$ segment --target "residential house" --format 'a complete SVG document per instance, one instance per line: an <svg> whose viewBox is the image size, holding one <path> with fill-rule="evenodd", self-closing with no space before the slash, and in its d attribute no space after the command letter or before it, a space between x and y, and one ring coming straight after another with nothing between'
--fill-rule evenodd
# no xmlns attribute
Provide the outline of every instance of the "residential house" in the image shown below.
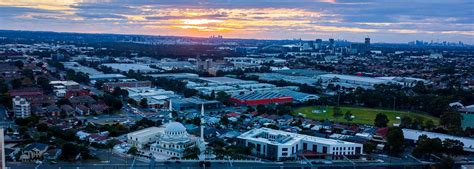
<svg viewBox="0 0 474 169"><path fill-rule="evenodd" d="M46 107L46 112L51 116L59 116L61 111L61 110L58 106L54 105L51 105Z"/></svg>
<svg viewBox="0 0 474 169"><path fill-rule="evenodd" d="M76 106L79 105L86 105L86 106L95 104L96 102L97 101L92 98L93 97L86 95L82 95L84 96L76 96L69 99L72 105Z"/></svg>
<svg viewBox="0 0 474 169"><path fill-rule="evenodd" d="M69 105L61 105L61 112L66 116L74 116L75 112L75 109Z"/></svg>
<svg viewBox="0 0 474 169"><path fill-rule="evenodd" d="M18 148L5 148L5 160L8 161L16 161L16 156L20 151L20 149Z"/></svg>
<svg viewBox="0 0 474 169"><path fill-rule="evenodd" d="M59 148L53 148L55 149L51 149L47 151L44 155L45 159L49 161L53 161L57 160L60 156L62 152L63 151Z"/></svg>
<svg viewBox="0 0 474 169"><path fill-rule="evenodd" d="M40 160L42 159L44 154L47 150L48 149L48 145L40 143L32 143L28 145L22 150L22 155L20 156L20 160L23 161L29 161Z"/></svg>
<svg viewBox="0 0 474 169"><path fill-rule="evenodd" d="M103 104L95 104L90 106L91 112L92 113L101 114L109 108L107 105Z"/></svg>

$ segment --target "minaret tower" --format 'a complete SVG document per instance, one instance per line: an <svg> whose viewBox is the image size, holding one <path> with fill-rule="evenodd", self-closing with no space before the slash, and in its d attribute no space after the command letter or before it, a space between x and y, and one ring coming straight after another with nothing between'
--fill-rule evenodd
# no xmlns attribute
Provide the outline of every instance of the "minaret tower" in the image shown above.
<svg viewBox="0 0 474 169"><path fill-rule="evenodd" d="M204 104L202 104L201 111L200 122L201 120L201 132L200 134L201 140L204 144L204 128L205 124L204 115Z"/></svg>
<svg viewBox="0 0 474 169"><path fill-rule="evenodd" d="M173 110L172 105L172 99L170 99L169 104L169 119L170 117L169 122L171 123L173 118L172 114Z"/></svg>

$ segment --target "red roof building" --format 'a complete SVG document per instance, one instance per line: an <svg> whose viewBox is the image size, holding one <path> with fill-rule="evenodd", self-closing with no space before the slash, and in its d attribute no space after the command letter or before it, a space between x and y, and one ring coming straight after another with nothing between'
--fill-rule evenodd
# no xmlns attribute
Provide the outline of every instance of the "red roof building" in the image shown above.
<svg viewBox="0 0 474 169"><path fill-rule="evenodd" d="M249 105L249 106L265 104L276 103L288 103L293 101L293 98L289 96L274 92L267 92L263 93L255 92L256 93L252 93L243 95L238 95L230 98L229 100L237 104L244 105Z"/></svg>

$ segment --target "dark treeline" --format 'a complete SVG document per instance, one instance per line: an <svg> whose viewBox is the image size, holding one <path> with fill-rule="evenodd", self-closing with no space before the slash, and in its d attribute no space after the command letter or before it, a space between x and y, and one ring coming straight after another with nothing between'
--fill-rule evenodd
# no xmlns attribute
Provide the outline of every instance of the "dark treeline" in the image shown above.
<svg viewBox="0 0 474 169"><path fill-rule="evenodd" d="M414 111L425 112L438 117L444 112L448 111L449 103L459 101L465 104L470 104L474 103L474 94L459 88L436 89L425 86L425 85L420 84L412 88L406 88L396 85L376 85L373 91L359 88L353 92L340 94L339 101L342 104L347 104L371 107L378 107L390 109L397 109Z"/></svg>

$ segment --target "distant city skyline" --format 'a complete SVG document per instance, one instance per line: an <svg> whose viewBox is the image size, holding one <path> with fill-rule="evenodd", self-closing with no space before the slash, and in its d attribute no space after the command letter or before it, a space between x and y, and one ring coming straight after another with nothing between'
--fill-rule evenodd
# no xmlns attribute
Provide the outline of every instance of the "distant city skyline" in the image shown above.
<svg viewBox="0 0 474 169"><path fill-rule="evenodd" d="M470 44L474 44L474 2L469 0L454 0L448 1L434 0L418 0L411 2L396 0L265 0L261 1L239 0L230 1L208 0L191 1L187 0L164 0L157 2L151 2L147 0L135 0L131 1L113 0L104 1L100 0L0 0L0 29L67 32L128 34L208 37L214 35L221 35L225 38L262 39L326 39L330 38L361 42L367 36L371 37L372 42L403 43L417 40L432 41L464 42Z"/></svg>

